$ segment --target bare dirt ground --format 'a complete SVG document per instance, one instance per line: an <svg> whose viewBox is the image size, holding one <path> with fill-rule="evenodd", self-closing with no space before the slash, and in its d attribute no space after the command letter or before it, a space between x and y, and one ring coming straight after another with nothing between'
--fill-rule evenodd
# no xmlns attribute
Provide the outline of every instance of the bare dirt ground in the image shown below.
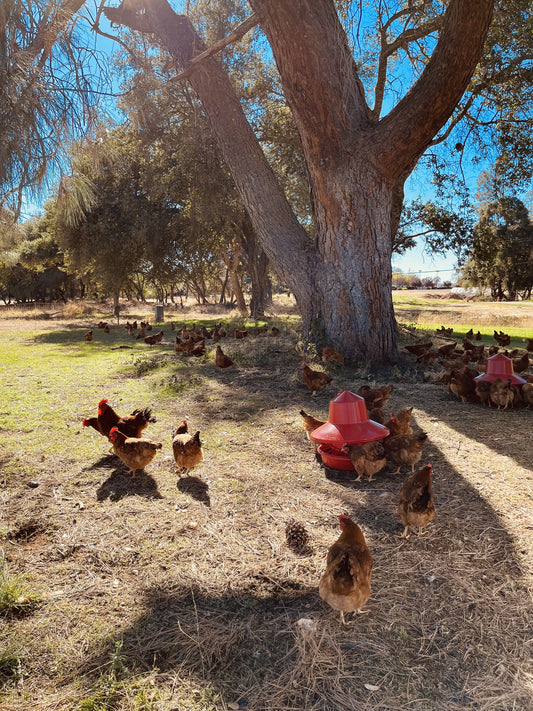
<svg viewBox="0 0 533 711"><path fill-rule="evenodd" d="M20 439L41 443L2 453L1 526L7 571L26 576L40 600L24 614L0 618L0 699L2 711L204 711L242 708L249 711L426 710L528 711L533 697L532 589L533 577L533 411L524 408L504 411L458 401L443 389L436 368L415 369L406 358L393 369L345 368L334 371L331 387L313 398L298 378L302 354L288 324L280 339L252 337L247 344L224 342L239 367L221 373L210 360L177 362L172 349L172 333L166 328L162 347L139 356L136 375L116 367L96 386L80 360L79 377L96 404L98 391L130 404L134 392L141 403L151 402L158 420L146 432L165 446L145 471L132 480L96 433L81 427L75 384L62 384L72 401L61 406L64 421L34 437L19 418ZM399 538L402 528L396 513L400 488L408 473L381 472L372 483L321 467L301 427L300 408L326 420L329 401L341 388L355 392L362 383L395 385L387 408L414 407L413 427L430 435L422 458L433 465L437 515L424 537ZM345 512L360 524L375 561L368 611L344 626L316 593L328 548L338 536L338 514ZM169 445L171 426L184 416L203 433L205 461L187 477L177 477ZM65 338L92 323L87 319L17 320L17 330L45 333L47 339ZM285 545L284 525L291 516L302 522L310 534L309 548L297 555ZM20 662L9 675L2 663L2 647ZM52 392L56 382L53 373L38 375ZM0 376L4 384L11 378L37 376L13 371ZM175 318L198 319L201 314L191 309ZM13 333L13 322L4 325L3 333Z"/></svg>

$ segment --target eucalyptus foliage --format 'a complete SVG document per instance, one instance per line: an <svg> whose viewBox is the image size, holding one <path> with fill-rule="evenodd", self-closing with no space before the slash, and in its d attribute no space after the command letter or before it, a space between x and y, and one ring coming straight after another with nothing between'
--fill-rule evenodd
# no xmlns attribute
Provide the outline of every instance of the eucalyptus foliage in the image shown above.
<svg viewBox="0 0 533 711"><path fill-rule="evenodd" d="M83 135L95 114L97 107L97 93L107 76L99 67L99 57L80 28L76 15L84 4L84 0L3 0L0 4L0 208L8 208L16 215L20 209L25 192L38 189L50 175L56 175L64 158L66 143L74 137Z"/></svg>

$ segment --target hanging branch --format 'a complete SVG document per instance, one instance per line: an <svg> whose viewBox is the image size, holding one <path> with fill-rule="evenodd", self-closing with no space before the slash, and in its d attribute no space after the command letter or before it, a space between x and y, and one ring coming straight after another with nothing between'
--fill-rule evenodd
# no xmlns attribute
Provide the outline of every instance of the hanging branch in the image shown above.
<svg viewBox="0 0 533 711"><path fill-rule="evenodd" d="M192 59L186 69L175 78L178 81L188 77L195 65L219 52L227 46L241 39L247 32L258 24L260 20L257 13L252 12L249 17L241 23L226 37L218 41L211 47L202 52ZM126 0L118 8L104 7L103 12L109 21L113 23L125 25L131 29L144 33L154 33L155 31L151 23L149 11L140 14L129 8L132 4L131 0Z"/></svg>
<svg viewBox="0 0 533 711"><path fill-rule="evenodd" d="M180 81L188 76L196 64L212 56L220 51L230 44L239 40L251 29L257 25L260 21L258 15L252 11L250 16L236 27L228 36L218 41L211 47L201 53L192 59L187 69L175 77L175 81Z"/></svg>

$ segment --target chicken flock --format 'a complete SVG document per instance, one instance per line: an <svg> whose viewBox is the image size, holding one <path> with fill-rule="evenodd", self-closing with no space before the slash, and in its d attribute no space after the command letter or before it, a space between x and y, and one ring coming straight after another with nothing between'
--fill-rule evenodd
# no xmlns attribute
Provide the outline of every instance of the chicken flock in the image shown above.
<svg viewBox="0 0 533 711"><path fill-rule="evenodd" d="M82 424L86 427L91 427L111 442L111 450L126 466L134 479L137 470L141 470L153 460L158 450L162 449L162 444L142 436L143 432L150 422L157 421L152 417L150 408L136 409L129 415L121 416L108 404L108 399L102 399L98 405L98 413L96 417L83 418ZM188 423L184 419L174 432L172 443L173 452L179 475L184 469L187 475L191 469L203 460L203 453L199 430L192 437L188 432Z"/></svg>
<svg viewBox="0 0 533 711"><path fill-rule="evenodd" d="M415 357L415 363L432 366L438 364L442 369L440 380L450 393L459 398L463 402L477 402L489 407L502 409L533 406L533 374L525 372L530 368L530 354L533 350L533 339L525 339L526 348L506 350L511 341L510 335L500 331L493 330L493 337L496 343L487 347L484 343L474 343L483 339L479 331L475 334L471 328L462 340L461 345L456 339L435 348L433 340L404 346L405 350ZM500 353L511 360L513 374L517 374L526 382L522 384L514 384L511 378L503 377L490 382L475 379L484 373L488 358ZM442 338L453 339L453 328L443 328L436 330L436 335Z"/></svg>
<svg viewBox="0 0 533 711"><path fill-rule="evenodd" d="M364 399L369 418L385 426L390 433L381 440L357 444L345 443L341 450L350 460L356 473L355 483L366 477L369 482L388 465L394 474L399 474L403 466L409 471L400 491L397 514L404 528L401 537L408 538L409 528L418 529L418 535L423 535L423 528L435 518L432 465L428 464L416 471L428 438L425 432L414 433L411 427L412 406L385 415L385 407L393 389L393 384L374 388L364 384L356 392ZM533 375L524 372L530 367L529 353L533 351L533 339L526 339L526 349L522 354L517 348L503 353L512 360L514 373L520 373L526 383L519 386L503 379L492 383L474 380L484 369L487 358L510 345L510 336L494 330L496 345L488 348L479 343L482 333L467 332L460 345L453 337L453 329L442 326L434 335L451 341L436 347L432 340L404 346L405 350L415 357L415 363L427 366L438 364L442 367L440 379L450 392L464 401L503 408L533 405ZM360 527L344 513L339 516L340 534L328 550L325 570L318 584L319 595L333 609L340 612L341 621L345 623L344 614L353 611L360 613L370 596L373 558ZM90 427L109 440L113 453L122 461L133 477L153 460L162 444L144 436L145 429L155 420L149 408L135 409L128 415L119 416L105 398L99 402L97 416L83 419L83 426ZM199 357L206 354L206 341L211 339L215 345L215 365L221 369L236 367L235 361L223 351L219 341L229 336L221 323L210 330L203 327L182 328L174 340L174 353ZM191 436L185 419L173 431L171 446L178 473L188 473L204 459L199 430ZM323 370L315 370L302 362L301 379L313 396L331 384L333 377ZM148 322L128 322L125 327L129 334L151 346L163 342L163 331L147 336L152 327ZM287 544L299 549L310 538L303 527L291 519L286 528ZM344 356L331 348L323 348L322 361L327 367L344 367ZM301 409L302 426L308 436L326 422ZM279 328L263 326L253 329L253 335L279 335ZM250 331L235 328L233 338L240 340L246 338ZM109 333L109 324L101 321L97 327ZM93 330L85 334L84 341L93 341Z"/></svg>
<svg viewBox="0 0 533 711"><path fill-rule="evenodd" d="M150 422L155 422L150 409L135 409L131 414L120 416L109 404L107 399L102 399L98 405L97 416L84 418L82 422L83 426L92 428L111 442L111 451L119 458L128 469L133 478L137 472L149 464L163 445L142 435ZM221 369L235 367L236 363L222 349L218 342L229 335L222 324L218 322L212 330L194 325L190 328L183 326L174 338L174 353L199 357L206 354L206 340L211 340L216 344L215 355L215 365ZM203 461L203 453L199 430L191 435L188 431L187 421L183 420L174 431L172 439L172 451L179 475L184 472L188 475L191 469ZM162 330L152 334L153 326L147 321L135 321L131 323L127 321L124 327L128 334L136 340L142 340L148 347L163 343L164 334ZM275 337L280 333L279 327L263 325L252 329L252 335L270 334ZM241 340L248 336L249 331L245 329L234 329L233 333L234 339ZM110 325L105 321L100 321L96 327L106 333L110 332ZM86 342L93 342L93 329L85 333L84 338ZM173 332L177 329L172 321L170 327Z"/></svg>
<svg viewBox="0 0 533 711"><path fill-rule="evenodd" d="M415 473L415 467L421 459L424 446L428 438L425 432L414 433L411 426L412 407L405 407L385 419L384 408L391 395L393 385L372 388L366 385L360 387L357 394L364 399L368 414L372 413L373 419L389 428L389 433L384 439L357 444L345 443L340 450L349 457L357 476L354 482L358 482L367 476L370 483L374 476L390 464L394 474L399 473L403 467L407 467L411 476L405 481L401 490L397 513L404 528L402 536L407 538L409 527L416 527L420 536L426 524L432 521L435 515L434 498L431 479L432 467L430 463ZM344 624L344 613L354 611L359 612L369 598L373 560L360 527L343 513L339 518L341 533L336 542L330 547L326 561L326 570L319 583L319 594L333 609L339 611ZM310 440L310 433L325 423L304 410L300 410L303 428Z"/></svg>

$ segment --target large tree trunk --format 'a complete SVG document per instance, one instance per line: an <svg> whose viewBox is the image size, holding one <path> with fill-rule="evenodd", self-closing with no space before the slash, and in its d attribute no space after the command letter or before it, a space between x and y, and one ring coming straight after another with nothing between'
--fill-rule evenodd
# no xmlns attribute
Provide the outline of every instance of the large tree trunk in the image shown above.
<svg viewBox="0 0 533 711"><path fill-rule="evenodd" d="M332 0L250 0L272 49L287 100L301 137L309 177L316 229L314 241L310 240L296 219L246 119L229 78L217 59L211 56L192 66L189 62L205 48L186 17L176 15L165 0L137 0L147 11L141 15L120 8L104 10L109 19L155 35L184 71L201 101L215 136L267 256L280 277L294 293L301 313L304 339L335 346L349 360L386 361L396 354L396 331L391 292L392 232L407 175L439 129L445 124L467 86L479 58L491 17L493 0L449 0L438 41L429 63L413 88L382 120L373 115L366 102L363 86Z"/></svg>
<svg viewBox="0 0 533 711"><path fill-rule="evenodd" d="M317 318L311 313L312 340L329 344L347 354L356 354L359 360L383 360L394 353L396 348L396 325L393 309L391 284L392 280L391 258L392 248L390 225L392 190L369 166L356 172L349 165L343 169L339 166L327 179L331 200L320 203L314 213L320 238L316 240L320 258L316 276L316 298L319 302L317 312L328 318Z"/></svg>

